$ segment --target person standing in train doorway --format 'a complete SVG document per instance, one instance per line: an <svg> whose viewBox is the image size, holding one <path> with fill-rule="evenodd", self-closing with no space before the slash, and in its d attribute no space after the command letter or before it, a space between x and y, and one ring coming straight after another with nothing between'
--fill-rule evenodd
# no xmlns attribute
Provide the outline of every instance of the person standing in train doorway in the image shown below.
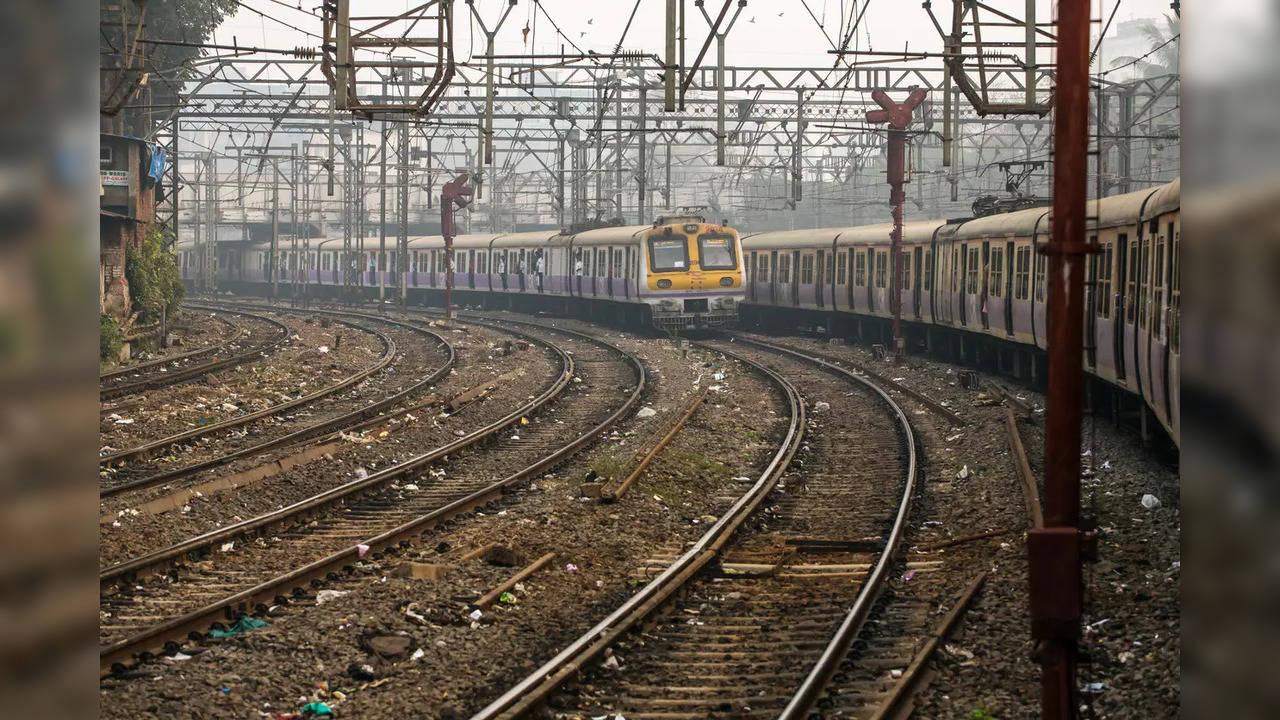
<svg viewBox="0 0 1280 720"><path fill-rule="evenodd" d="M525 255L522 251L518 261L517 271L519 279L520 291L525 291L526 287L526 280L527 268Z"/></svg>
<svg viewBox="0 0 1280 720"><path fill-rule="evenodd" d="M536 251L536 272L538 281L537 285L539 293L543 292L543 282L545 267L543 250L540 249Z"/></svg>
<svg viewBox="0 0 1280 720"><path fill-rule="evenodd" d="M584 269L582 257L582 251L580 248L576 250L575 257L574 273L576 286L578 294L580 295L582 290L581 285L581 277L582 279Z"/></svg>
<svg viewBox="0 0 1280 720"><path fill-rule="evenodd" d="M505 261L505 251L498 255L497 271L501 278L503 290L506 291L508 288Z"/></svg>

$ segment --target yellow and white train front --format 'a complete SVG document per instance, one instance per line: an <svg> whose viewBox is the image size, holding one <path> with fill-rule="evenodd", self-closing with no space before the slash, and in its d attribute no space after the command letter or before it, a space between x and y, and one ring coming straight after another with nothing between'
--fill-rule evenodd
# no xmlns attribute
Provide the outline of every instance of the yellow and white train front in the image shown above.
<svg viewBox="0 0 1280 720"><path fill-rule="evenodd" d="M654 325L672 329L722 326L737 321L739 304L744 298L740 242L737 232L728 227L700 222L677 222L655 226L643 235L643 261L640 282L640 299L650 306Z"/></svg>

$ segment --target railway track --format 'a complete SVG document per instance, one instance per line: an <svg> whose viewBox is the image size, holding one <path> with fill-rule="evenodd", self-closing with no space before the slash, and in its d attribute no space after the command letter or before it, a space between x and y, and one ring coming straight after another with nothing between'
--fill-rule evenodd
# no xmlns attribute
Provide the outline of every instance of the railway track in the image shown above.
<svg viewBox="0 0 1280 720"><path fill-rule="evenodd" d="M429 328L359 313L342 313L316 310L312 312L328 316L354 318L382 323L408 335L407 340L393 345L404 354L428 353L428 344L412 342L415 335L428 339L434 346L429 352L440 351L444 356L442 363L427 371L425 375L405 386L408 378L403 369L414 364L403 360L398 364L402 371L393 377L381 376L387 386L371 388L360 395L372 394L376 399L369 402L354 397L356 407L348 410L342 407L351 405L353 399L335 399L334 403L340 407L322 409L317 413L324 416L321 420L298 427L292 425L272 426L288 432L237 448L224 448L203 460L141 477L127 478L101 488L99 497L106 499L130 492L168 484L281 448L289 447L333 433L354 428L384 411L406 401L416 393L440 381L454 366L457 356L454 348L445 338Z"/></svg>
<svg viewBox="0 0 1280 720"><path fill-rule="evenodd" d="M275 333L265 341L238 352L238 341L244 338L242 329L220 344L132 366L100 376L100 401L104 402L131 395L154 390L202 377L210 373L240 365L280 346L288 339L288 328L280 321L255 313L188 303L188 307L216 311L253 319L275 329ZM209 356L214 358L207 362L195 362ZM234 353L219 357L224 350Z"/></svg>
<svg viewBox="0 0 1280 720"><path fill-rule="evenodd" d="M740 339L735 343L706 343L707 348L754 365L781 389L791 409L791 426L774 458L749 491L691 548L660 548L638 573L652 579L621 607L475 715L472 720L521 717L547 703L553 712L656 718L702 718L719 714L802 718L824 695L899 563L896 558L915 486L915 442L908 420L889 395L868 380L824 360L763 343ZM594 672L587 682L560 692L559 688L608 651L626 673ZM906 564L907 572L929 572L936 564Z"/></svg>
<svg viewBox="0 0 1280 720"><path fill-rule="evenodd" d="M382 353L373 363L313 392L284 401L262 409L218 422L206 424L143 443L127 449L111 452L99 458L100 468L112 468L117 470L132 462L145 461L165 453L173 447L221 435L249 424L271 418L292 409L303 407L332 396L360 383L374 374L386 368L398 354L398 346L387 333L375 328L362 326L349 319L338 318L337 321L359 330L374 334L382 346ZM103 484L108 486L137 479L135 471L125 474L125 479Z"/></svg>
<svg viewBox="0 0 1280 720"><path fill-rule="evenodd" d="M362 558L396 552L422 532L451 517L472 511L501 497L506 488L562 462L637 405L645 386L644 369L634 356L586 335L529 323L538 333L555 335L554 345L524 331L513 331L508 320L502 329L548 345L561 361L561 374L538 396L497 421L433 451L278 511L101 571L100 667L104 674L162 652L175 652L183 643L199 641L217 623L231 622L245 615L266 613L269 606L305 598L311 590L354 569ZM482 448L463 453L483 440L491 441Z"/></svg>

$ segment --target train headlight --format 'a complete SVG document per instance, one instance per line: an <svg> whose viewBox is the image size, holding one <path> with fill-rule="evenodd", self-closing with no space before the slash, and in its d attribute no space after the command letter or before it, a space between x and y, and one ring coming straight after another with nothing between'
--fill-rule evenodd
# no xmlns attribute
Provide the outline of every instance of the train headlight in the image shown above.
<svg viewBox="0 0 1280 720"><path fill-rule="evenodd" d="M686 224L682 227L685 233L694 233L698 232L699 226L696 224Z"/></svg>
<svg viewBox="0 0 1280 720"><path fill-rule="evenodd" d="M729 287L733 285L735 279L725 276L727 277L721 277L719 281L720 286L725 287Z"/></svg>
<svg viewBox="0 0 1280 720"><path fill-rule="evenodd" d="M672 281L666 278L657 280L657 287L660 289L668 289L672 287Z"/></svg>

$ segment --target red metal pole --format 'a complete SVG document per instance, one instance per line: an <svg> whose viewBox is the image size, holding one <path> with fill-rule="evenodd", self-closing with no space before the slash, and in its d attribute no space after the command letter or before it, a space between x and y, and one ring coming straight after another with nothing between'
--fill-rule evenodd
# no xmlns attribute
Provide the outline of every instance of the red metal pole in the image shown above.
<svg viewBox="0 0 1280 720"><path fill-rule="evenodd" d="M873 90L872 97L883 110L867 112L868 123L887 123L889 127L887 165L887 179L891 189L890 201L893 223L891 234L891 258L892 278L890 298L890 307L893 314L894 362L900 362L905 348L901 330L901 305L902 279L901 251L904 193L903 187L906 181L905 155L906 129L910 124L914 110L926 98L927 92L922 89L915 89L903 103L895 103L881 90Z"/></svg>
<svg viewBox="0 0 1280 720"><path fill-rule="evenodd" d="M890 298L891 310L893 314L893 358L895 363L900 363L905 348L901 328L901 302L902 284L901 245L903 229L903 214L905 171L905 133L895 130L889 132L888 161L888 179L891 189L890 199L893 224L891 235L891 261L893 270L892 285L893 291Z"/></svg>
<svg viewBox="0 0 1280 720"><path fill-rule="evenodd" d="M1079 484L1081 451L1084 257L1093 249L1085 240L1086 182L1088 147L1089 79L1088 75L1089 3L1085 0L1060 0L1058 7L1052 222L1050 241L1043 251L1048 255L1048 380L1045 455L1045 528L1034 528L1028 536L1031 619L1037 659L1042 664L1042 717L1056 720L1076 717L1076 671L1083 588L1082 583Z"/></svg>
<svg viewBox="0 0 1280 720"><path fill-rule="evenodd" d="M453 235L444 235L445 247L446 277L445 294L445 301L446 323L452 322L452 304L451 297L453 286L454 277L453 272Z"/></svg>
<svg viewBox="0 0 1280 720"><path fill-rule="evenodd" d="M475 189L467 185L469 173L464 172L453 180L446 183L442 187L440 204L441 216L441 232L444 240L446 273L445 300L446 322L452 322L453 259L453 239L456 233L455 224L455 206L460 208L470 204Z"/></svg>

